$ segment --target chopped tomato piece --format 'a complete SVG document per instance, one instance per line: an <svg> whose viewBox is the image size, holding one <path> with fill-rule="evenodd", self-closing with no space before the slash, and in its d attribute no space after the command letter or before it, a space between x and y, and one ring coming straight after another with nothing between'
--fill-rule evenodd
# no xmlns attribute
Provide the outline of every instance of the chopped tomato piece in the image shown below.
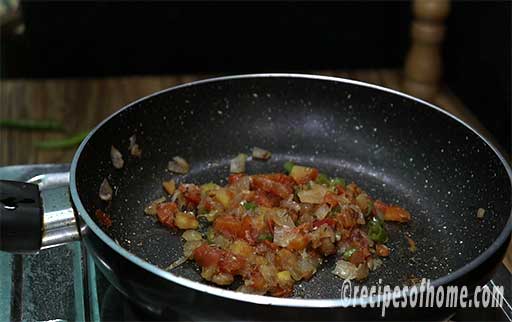
<svg viewBox="0 0 512 322"><path fill-rule="evenodd" d="M245 264L245 262L244 258L235 255L230 252L224 251L224 252L221 257L218 264L219 268L220 271L234 275L240 273L243 268Z"/></svg>
<svg viewBox="0 0 512 322"><path fill-rule="evenodd" d="M169 228L174 228L176 227L174 223L175 216L178 211L178 209L176 203L172 202L167 202L159 204L158 204L156 208L158 221L163 225Z"/></svg>
<svg viewBox="0 0 512 322"><path fill-rule="evenodd" d="M277 196L284 199L291 195L293 193L293 189L290 187L281 183L274 181L262 176L253 176L252 184L254 188L259 189Z"/></svg>
<svg viewBox="0 0 512 322"><path fill-rule="evenodd" d="M258 291L262 291L266 290L267 287L266 282L263 276L258 269L254 269L256 270L251 271L249 279L249 284L254 290Z"/></svg>
<svg viewBox="0 0 512 322"><path fill-rule="evenodd" d="M337 220L343 228L351 228L356 226L357 224L357 214L356 214L350 209L343 209L340 213L336 214L336 218Z"/></svg>
<svg viewBox="0 0 512 322"><path fill-rule="evenodd" d="M335 194L331 192L327 192L324 197L324 202L328 204L330 207L334 207L338 205L339 202L337 198L336 199L336 194Z"/></svg>
<svg viewBox="0 0 512 322"><path fill-rule="evenodd" d="M225 236L233 238L244 238L245 234L242 228L242 224L240 220L235 217L228 215L222 216L216 218L214 222L214 230L220 233Z"/></svg>
<svg viewBox="0 0 512 322"><path fill-rule="evenodd" d="M390 252L390 249L385 245L381 244L377 244L375 248L377 256L385 257L389 256Z"/></svg>
<svg viewBox="0 0 512 322"><path fill-rule="evenodd" d="M374 208L374 213L375 215L379 214L382 215L384 220L388 221L407 222L411 220L411 214L406 210L398 206L394 206L388 205L383 202L379 200L375 200L373 204Z"/></svg>
<svg viewBox="0 0 512 322"><path fill-rule="evenodd" d="M317 228L325 224L329 225L330 227L335 228L336 224L336 220L335 220L332 218L323 218L325 219L315 221L312 223L312 227L315 228Z"/></svg>
<svg viewBox="0 0 512 322"><path fill-rule="evenodd" d="M241 228L243 232L243 238L248 242L251 244L254 244L258 238L259 234L260 236L260 231L257 226L253 224L253 220L251 216L244 216L241 223Z"/></svg>
<svg viewBox="0 0 512 322"><path fill-rule="evenodd" d="M112 226L112 221L109 215L99 209L97 209L95 213L95 215L100 224L101 225L106 228L108 229L109 228Z"/></svg>
<svg viewBox="0 0 512 322"><path fill-rule="evenodd" d="M291 188L296 184L294 179L291 177L287 175L280 173L272 173L274 174L260 175L263 177L267 178L271 180L282 184Z"/></svg>
<svg viewBox="0 0 512 322"><path fill-rule="evenodd" d="M223 254L222 250L216 247L211 246L207 244L205 244L195 249L193 253L194 259L197 263L199 265L203 267L216 266L220 261Z"/></svg>
<svg viewBox="0 0 512 322"><path fill-rule="evenodd" d="M214 207L214 206L210 198L208 197L204 199L204 208L206 211L210 211L215 208Z"/></svg>
<svg viewBox="0 0 512 322"><path fill-rule="evenodd" d="M388 206L384 213L383 219L386 221L407 222L411 220L411 214L406 210L398 206Z"/></svg>
<svg viewBox="0 0 512 322"><path fill-rule="evenodd" d="M180 184L179 189L183 194L186 200L196 206L198 205L201 200L201 190L199 186L192 184Z"/></svg>
<svg viewBox="0 0 512 322"><path fill-rule="evenodd" d="M229 175L228 179L228 183L231 184L233 184L240 180L244 175L243 173L235 173L237 174L233 174Z"/></svg>
<svg viewBox="0 0 512 322"><path fill-rule="evenodd" d="M269 193L259 190L257 190L254 196L254 201L260 206L271 208L275 206L279 205L280 198Z"/></svg>
<svg viewBox="0 0 512 322"><path fill-rule="evenodd" d="M341 185L336 185L336 189L338 193L338 195L344 195L345 193L345 188Z"/></svg>
<svg viewBox="0 0 512 322"><path fill-rule="evenodd" d="M366 258L363 250L358 250L352 254L350 258L350 262L356 266L364 262L365 262Z"/></svg>
<svg viewBox="0 0 512 322"><path fill-rule="evenodd" d="M296 251L302 250L306 248L309 242L309 239L307 235L299 234L297 237L290 241L287 247L288 249L293 250L298 250Z"/></svg>

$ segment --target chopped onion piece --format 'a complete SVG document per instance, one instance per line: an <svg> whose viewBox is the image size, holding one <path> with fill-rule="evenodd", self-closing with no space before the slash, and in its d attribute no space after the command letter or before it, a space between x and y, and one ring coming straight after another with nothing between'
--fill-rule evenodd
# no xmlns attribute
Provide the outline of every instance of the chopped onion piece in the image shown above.
<svg viewBox="0 0 512 322"><path fill-rule="evenodd" d="M240 153L234 158L230 161L230 173L244 173L245 171L245 166L247 158L247 155L242 153Z"/></svg>
<svg viewBox="0 0 512 322"><path fill-rule="evenodd" d="M169 271L185 263L188 259L187 257L183 256L168 266L165 270Z"/></svg>
<svg viewBox="0 0 512 322"><path fill-rule="evenodd" d="M142 151L139 146L136 142L136 136L134 133L129 139L129 150L131 155L136 157L140 157L142 152Z"/></svg>
<svg viewBox="0 0 512 322"><path fill-rule="evenodd" d="M480 208L477 211L477 218L482 219L483 219L486 211L484 210L486 209Z"/></svg>
<svg viewBox="0 0 512 322"><path fill-rule="evenodd" d="M187 241L198 241L202 240L202 236L201 233L196 230L187 230L182 234L182 238L186 240Z"/></svg>
<svg viewBox="0 0 512 322"><path fill-rule="evenodd" d="M213 244L217 245L219 248L224 249L228 249L231 244L234 243L230 240L232 239L227 238L222 235L216 235L213 240Z"/></svg>
<svg viewBox="0 0 512 322"><path fill-rule="evenodd" d="M179 156L176 156L172 158L174 159L168 162L168 170L175 173L181 174L185 174L189 172L190 168L190 166L186 160Z"/></svg>
<svg viewBox="0 0 512 322"><path fill-rule="evenodd" d="M162 184L164 189L167 193L167 194L171 196L175 193L176 189L176 185L174 180L170 180L168 181L163 181Z"/></svg>
<svg viewBox="0 0 512 322"><path fill-rule="evenodd" d="M181 195L181 191L177 189L176 189L174 193L171 197L171 202L176 202L176 201Z"/></svg>
<svg viewBox="0 0 512 322"><path fill-rule="evenodd" d="M301 210L300 205L296 202L292 200L283 200L280 202L280 206L284 208L298 212Z"/></svg>
<svg viewBox="0 0 512 322"><path fill-rule="evenodd" d="M264 160L268 160L271 156L271 152L260 148L258 147L254 147L252 151L252 154L253 158Z"/></svg>
<svg viewBox="0 0 512 322"><path fill-rule="evenodd" d="M311 188L312 189L299 191L297 194L298 195L301 202L317 204L319 204L323 203L324 197L328 190L327 188L321 185L311 182Z"/></svg>
<svg viewBox="0 0 512 322"><path fill-rule="evenodd" d="M156 210L157 205L166 201L165 197L162 197L158 199L151 202L144 210L145 214L150 215L156 215L157 211Z"/></svg>
<svg viewBox="0 0 512 322"><path fill-rule="evenodd" d="M356 275L355 279L358 280L362 280L367 278L369 273L369 270L366 264L364 263L360 263L362 264L359 264L356 271Z"/></svg>
<svg viewBox="0 0 512 322"><path fill-rule="evenodd" d="M112 144L110 153L111 161L113 165L116 169L121 169L124 165L124 161L122 155L119 150L117 150Z"/></svg>
<svg viewBox="0 0 512 322"><path fill-rule="evenodd" d="M186 241L183 246L184 257L189 258L193 255L194 250L198 248L204 244L204 241L200 240L194 240L192 241Z"/></svg>
<svg viewBox="0 0 512 322"><path fill-rule="evenodd" d="M343 279L348 280L356 279L359 280L365 279L368 275L368 268L366 264L360 264L357 267L353 264L347 261L343 260L339 260L336 262L336 266L332 273L338 276Z"/></svg>
<svg viewBox="0 0 512 322"><path fill-rule="evenodd" d="M129 137L129 148L127 149L131 150L131 149L136 143L136 136L135 134Z"/></svg>
<svg viewBox="0 0 512 322"><path fill-rule="evenodd" d="M367 263L368 268L372 271L373 271L379 268L383 263L383 261L379 258L370 258Z"/></svg>
<svg viewBox="0 0 512 322"><path fill-rule="evenodd" d="M101 184L100 187L99 192L99 198L105 201L110 201L112 198L113 191L109 183L106 178L105 178Z"/></svg>
<svg viewBox="0 0 512 322"><path fill-rule="evenodd" d="M415 241L411 238L409 236L405 235L405 237L408 243L408 248L411 253L417 252L416 251L417 249Z"/></svg>
<svg viewBox="0 0 512 322"><path fill-rule="evenodd" d="M287 247L290 242L297 237L297 234L292 227L284 226L276 226L274 229L273 242L277 245L283 247Z"/></svg>
<svg viewBox="0 0 512 322"><path fill-rule="evenodd" d="M314 213L314 216L319 220L321 220L325 218L329 212L330 211L330 207L326 204L323 204L317 208Z"/></svg>

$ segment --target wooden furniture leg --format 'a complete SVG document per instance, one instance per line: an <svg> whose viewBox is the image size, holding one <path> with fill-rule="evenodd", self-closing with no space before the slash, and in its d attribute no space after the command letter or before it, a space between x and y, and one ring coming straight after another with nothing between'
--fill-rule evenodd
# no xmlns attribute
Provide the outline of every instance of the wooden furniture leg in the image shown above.
<svg viewBox="0 0 512 322"><path fill-rule="evenodd" d="M438 91L443 68L442 64L441 47L444 36L445 29L444 22L450 11L450 4L449 0L414 0L413 7L414 20L411 26L411 33L412 43L406 58L404 68L403 89L412 95L427 100L432 101Z"/></svg>

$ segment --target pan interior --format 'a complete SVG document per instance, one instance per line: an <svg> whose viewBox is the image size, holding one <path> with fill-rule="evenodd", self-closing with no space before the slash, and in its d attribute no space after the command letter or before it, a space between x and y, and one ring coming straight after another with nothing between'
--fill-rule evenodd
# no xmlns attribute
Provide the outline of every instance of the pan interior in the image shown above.
<svg viewBox="0 0 512 322"><path fill-rule="evenodd" d="M282 171L282 164L288 160L317 167L328 175L344 177L348 181L355 181L373 197L403 206L413 214L413 222L406 224L389 224L392 253L379 270L370 274L367 284L375 286L380 278L383 284L401 285L413 278L438 278L458 269L487 249L504 228L510 215L511 197L510 181L503 165L496 155L478 136L461 124L441 113L414 100L381 90L339 81L284 76L280 77L253 77L202 83L165 92L133 104L102 125L86 144L78 161L76 176L77 189L81 200L90 215L97 209L104 209L113 219L112 228L105 232L131 253L163 268L181 256L182 250L179 234L166 230L143 213L144 206L164 195L160 182L173 178L179 182L202 183L211 182L224 183L229 173L229 159L241 152L248 153L254 145L270 150L273 154L269 161L250 161L247 165L247 173ZM296 287L295 296L310 298L339 298L342 281L330 273L335 264L332 257L311 280ZM166 171L167 162L176 155L186 158L192 166L191 173L178 177ZM99 186L104 178L108 179L115 191L112 203L108 206L98 198ZM188 263L173 271L178 275L201 281L196 265ZM125 164L119 171L111 165L109 153L112 144L123 153ZM128 154L129 137L134 134L143 151L141 159ZM404 235L407 231L416 242L418 252L410 253ZM484 220L476 219L477 208L486 209Z"/></svg>

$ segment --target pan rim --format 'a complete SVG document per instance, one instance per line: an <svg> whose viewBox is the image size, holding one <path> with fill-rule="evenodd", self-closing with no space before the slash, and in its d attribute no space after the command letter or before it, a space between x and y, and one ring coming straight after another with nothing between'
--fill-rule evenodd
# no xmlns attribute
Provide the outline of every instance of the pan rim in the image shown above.
<svg viewBox="0 0 512 322"><path fill-rule="evenodd" d="M193 281L176 275L146 261L120 246L99 227L85 209L80 199L76 186L76 177L77 167L81 154L91 137L106 123L127 109L143 101L166 92L201 84L230 80L256 78L296 78L340 82L369 88L397 95L417 102L426 107L432 108L459 123L477 135L494 153L499 159L507 172L510 185L512 188L512 169L498 148L474 128L456 116L431 103L393 89L350 79L319 75L290 73L258 73L217 77L200 80L171 87L151 94L131 102L109 116L92 129L77 149L73 158L70 171L70 190L73 203L81 217L92 231L106 244L112 249L127 260L149 272L158 276L170 282L201 292L234 300L239 300L250 303L290 307L317 308L328 308L369 305L371 302L375 303L382 302L382 297L354 298L349 304L341 299L310 299L282 298L260 295L247 294L220 288ZM447 284L456 280L488 260L507 240L512 230L512 208L504 228L491 245L482 253L464 266L446 275L434 280L431 285L435 287ZM398 299L408 294L406 293L391 296Z"/></svg>

